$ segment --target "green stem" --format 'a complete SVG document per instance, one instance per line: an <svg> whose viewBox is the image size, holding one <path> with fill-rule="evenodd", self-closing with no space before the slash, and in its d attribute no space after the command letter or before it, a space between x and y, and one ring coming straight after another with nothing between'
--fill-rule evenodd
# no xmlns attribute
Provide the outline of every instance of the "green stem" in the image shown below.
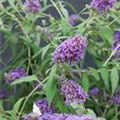
<svg viewBox="0 0 120 120"><path fill-rule="evenodd" d="M4 111L3 105L3 101L1 99L0 102L0 113L3 113Z"/></svg>
<svg viewBox="0 0 120 120"><path fill-rule="evenodd" d="M116 106L115 109L115 116L117 119L118 113L118 106Z"/></svg>
<svg viewBox="0 0 120 120"><path fill-rule="evenodd" d="M24 103L23 104L23 105L19 113L19 115L17 119L18 120L19 120L22 113L25 107L25 105L26 105L28 100L37 89L48 79L44 79L41 83L39 81L39 85L34 88L26 98Z"/></svg>
<svg viewBox="0 0 120 120"><path fill-rule="evenodd" d="M64 19L64 18L61 12L54 1L52 0L50 0L51 2L58 12L62 19Z"/></svg>
<svg viewBox="0 0 120 120"><path fill-rule="evenodd" d="M4 65L4 67L8 67L7 66L4 61L0 59L0 63Z"/></svg>
<svg viewBox="0 0 120 120"><path fill-rule="evenodd" d="M116 52L120 46L120 43L114 50L106 61L103 65L104 66L108 65L107 64L111 59Z"/></svg>
<svg viewBox="0 0 120 120"><path fill-rule="evenodd" d="M103 114L103 116L104 118L107 112L107 109L109 108L106 107Z"/></svg>
<svg viewBox="0 0 120 120"><path fill-rule="evenodd" d="M115 19L110 23L109 24L108 26L112 25L114 23L118 20L120 19L120 17L119 17Z"/></svg>
<svg viewBox="0 0 120 120"><path fill-rule="evenodd" d="M28 63L27 74L29 71L30 66L32 70L31 56L31 50L29 46L28 51Z"/></svg>
<svg viewBox="0 0 120 120"><path fill-rule="evenodd" d="M72 78L74 78L73 71L72 67L70 66L68 66L69 71L68 69L69 73L70 72Z"/></svg>
<svg viewBox="0 0 120 120"><path fill-rule="evenodd" d="M79 76L80 78L81 76L81 70L77 64L75 64L76 69L78 70Z"/></svg>

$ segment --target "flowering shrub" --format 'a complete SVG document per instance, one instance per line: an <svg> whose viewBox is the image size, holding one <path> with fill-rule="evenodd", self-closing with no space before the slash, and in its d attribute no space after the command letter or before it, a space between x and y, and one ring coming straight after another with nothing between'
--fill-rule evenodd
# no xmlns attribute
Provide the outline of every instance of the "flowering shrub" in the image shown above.
<svg viewBox="0 0 120 120"><path fill-rule="evenodd" d="M81 12L77 13L74 7L64 0L0 0L0 34L2 43L0 46L0 63L1 67L0 72L0 120L120 120L120 87L119 83L120 61L119 59L120 55L120 2L116 0L91 0L90 4L86 5ZM60 16L56 17L51 11L52 8ZM70 14L69 8L73 9L73 14Z"/></svg>

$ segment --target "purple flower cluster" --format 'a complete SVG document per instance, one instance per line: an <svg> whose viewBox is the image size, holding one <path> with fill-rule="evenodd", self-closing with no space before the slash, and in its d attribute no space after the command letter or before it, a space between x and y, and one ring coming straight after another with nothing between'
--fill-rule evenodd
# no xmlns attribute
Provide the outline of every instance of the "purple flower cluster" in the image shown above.
<svg viewBox="0 0 120 120"><path fill-rule="evenodd" d="M96 87L95 87L91 89L90 92L91 96L97 96L99 93L99 89Z"/></svg>
<svg viewBox="0 0 120 120"><path fill-rule="evenodd" d="M12 70L5 74L5 79L7 83L12 83L14 80L27 76L26 72L24 68L17 68L19 69Z"/></svg>
<svg viewBox="0 0 120 120"><path fill-rule="evenodd" d="M37 120L38 119L38 115L35 113L31 113L29 114L24 116L24 120Z"/></svg>
<svg viewBox="0 0 120 120"><path fill-rule="evenodd" d="M60 114L55 114L49 115L51 114L46 114L41 116L37 119L40 120L94 120L94 118L90 115L84 115L80 117L81 116L74 115Z"/></svg>
<svg viewBox="0 0 120 120"><path fill-rule="evenodd" d="M119 45L120 45L120 31L115 31L114 35L113 48L112 46L113 50ZM120 47L119 47L116 52L114 56L115 57L120 57Z"/></svg>
<svg viewBox="0 0 120 120"><path fill-rule="evenodd" d="M118 91L116 91L114 95L108 102L111 104L120 104L120 92Z"/></svg>
<svg viewBox="0 0 120 120"><path fill-rule="evenodd" d="M25 5L27 9L28 10L33 13L38 13L41 7L41 3L40 5L39 0L26 0L25 3Z"/></svg>
<svg viewBox="0 0 120 120"><path fill-rule="evenodd" d="M40 110L42 114L46 114L47 113L51 114L55 113L56 110L55 109L54 105L52 103L49 107L47 100L45 99L40 99L42 100L38 100L36 103L36 104Z"/></svg>
<svg viewBox="0 0 120 120"><path fill-rule="evenodd" d="M110 104L120 104L120 96L118 97L119 96L116 96L112 97L109 101Z"/></svg>
<svg viewBox="0 0 120 120"><path fill-rule="evenodd" d="M111 8L115 2L117 0L94 0L91 2L91 6L95 9L99 11L100 13L105 11L105 12Z"/></svg>
<svg viewBox="0 0 120 120"><path fill-rule="evenodd" d="M84 37L80 35L77 35L72 38L69 38L59 45L57 49L54 51L52 60L53 60L54 63L66 63L70 64L74 62L77 62L81 59L83 59L85 50L87 45L87 41L86 37Z"/></svg>
<svg viewBox="0 0 120 120"><path fill-rule="evenodd" d="M77 25L77 24L79 20L79 16L75 14L73 14L69 16L69 23L74 26Z"/></svg>
<svg viewBox="0 0 120 120"><path fill-rule="evenodd" d="M76 82L74 80L70 80L66 82L61 88L62 93L66 99L65 103L68 105L74 102L79 103L81 103L85 102L88 96L88 94L84 91L83 90L81 86Z"/></svg>
<svg viewBox="0 0 120 120"><path fill-rule="evenodd" d="M0 93L0 99L6 99L7 97L7 93L5 91L1 90Z"/></svg>

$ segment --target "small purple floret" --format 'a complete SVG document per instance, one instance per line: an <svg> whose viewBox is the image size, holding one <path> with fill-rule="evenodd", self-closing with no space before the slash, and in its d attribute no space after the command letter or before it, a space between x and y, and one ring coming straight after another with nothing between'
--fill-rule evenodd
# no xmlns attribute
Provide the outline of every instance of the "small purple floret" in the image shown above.
<svg viewBox="0 0 120 120"><path fill-rule="evenodd" d="M0 99L6 99L7 97L7 93L5 91L1 90L0 93Z"/></svg>
<svg viewBox="0 0 120 120"><path fill-rule="evenodd" d="M45 99L40 99L42 100L38 100L36 103L36 104L40 110L42 114L46 114L47 113L51 114L55 113L56 110L55 109L54 105L52 103L49 107L47 100Z"/></svg>
<svg viewBox="0 0 120 120"><path fill-rule="evenodd" d="M109 102L109 103L114 105L115 104L120 104L120 93L117 89L116 91L112 98L110 98L108 102Z"/></svg>
<svg viewBox="0 0 120 120"><path fill-rule="evenodd" d="M78 24L77 23L79 22L79 16L75 14L73 14L69 16L69 23L74 26Z"/></svg>
<svg viewBox="0 0 120 120"><path fill-rule="evenodd" d="M91 3L92 8L96 9L99 13L108 11L111 7L112 8L116 0L93 0Z"/></svg>
<svg viewBox="0 0 120 120"><path fill-rule="evenodd" d="M17 79L19 79L23 77L27 76L26 72L24 68L19 68L12 70L5 74L5 79L7 83L11 83Z"/></svg>
<svg viewBox="0 0 120 120"><path fill-rule="evenodd" d="M91 96L97 96L99 93L99 89L96 87L95 87L91 89L90 92Z"/></svg>
<svg viewBox="0 0 120 120"><path fill-rule="evenodd" d="M27 9L28 10L33 13L38 13L41 7L41 3L40 5L39 0L26 0L25 3L25 5Z"/></svg>
<svg viewBox="0 0 120 120"><path fill-rule="evenodd" d="M24 116L24 120L37 120L39 116L35 113L29 113L29 114Z"/></svg>

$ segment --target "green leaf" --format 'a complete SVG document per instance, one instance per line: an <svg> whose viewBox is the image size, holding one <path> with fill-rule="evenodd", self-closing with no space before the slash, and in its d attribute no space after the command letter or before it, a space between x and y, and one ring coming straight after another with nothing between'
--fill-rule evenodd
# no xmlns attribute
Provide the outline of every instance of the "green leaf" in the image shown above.
<svg viewBox="0 0 120 120"><path fill-rule="evenodd" d="M109 71L105 68L98 69L100 70L100 73L106 88L107 88L108 91L110 87L109 75Z"/></svg>
<svg viewBox="0 0 120 120"><path fill-rule="evenodd" d="M50 44L46 45L46 46L42 48L42 61L43 59L50 47Z"/></svg>
<svg viewBox="0 0 120 120"><path fill-rule="evenodd" d="M65 102L64 101L63 97L58 91L55 96L55 101L54 101L56 105L56 106L61 112L68 113L69 112L68 107L70 106L66 106Z"/></svg>
<svg viewBox="0 0 120 120"><path fill-rule="evenodd" d="M90 85L88 77L86 73L83 74L82 83L83 89L88 92L89 90L89 83Z"/></svg>
<svg viewBox="0 0 120 120"><path fill-rule="evenodd" d="M44 88L46 93L47 98L49 105L50 105L54 97L57 90L57 86L56 88L57 84L56 82L57 82L55 79L55 75L57 68L57 66L55 65L51 68L51 72L50 72L48 80Z"/></svg>
<svg viewBox="0 0 120 120"><path fill-rule="evenodd" d="M38 52L36 52L32 58L33 60L35 58L42 53L42 49L39 49Z"/></svg>
<svg viewBox="0 0 120 120"><path fill-rule="evenodd" d="M115 108L113 107L114 108L110 108L107 112L106 116L107 118L110 117L114 116L115 112Z"/></svg>
<svg viewBox="0 0 120 120"><path fill-rule="evenodd" d="M115 116L111 119L114 120L120 120L116 117L118 116Z"/></svg>
<svg viewBox="0 0 120 120"><path fill-rule="evenodd" d="M17 120L17 114L19 110L21 104L25 98L22 98L18 100L15 104L13 108L11 116L11 120L15 120L15 117Z"/></svg>
<svg viewBox="0 0 120 120"><path fill-rule="evenodd" d="M100 35L103 39L103 40L107 40L107 43L110 45L112 45L113 37L113 32L109 26L104 26L103 28L103 25L100 29L99 33Z"/></svg>
<svg viewBox="0 0 120 120"><path fill-rule="evenodd" d="M111 85L112 89L112 93L113 95L118 85L119 79L118 71L114 68L113 68L111 72Z"/></svg>
<svg viewBox="0 0 120 120"><path fill-rule="evenodd" d="M99 74L96 69L93 68L89 68L92 76L94 76L94 77L98 82L100 79L100 78Z"/></svg>
<svg viewBox="0 0 120 120"><path fill-rule="evenodd" d="M11 83L11 85L14 85L19 84L25 82L30 82L37 81L39 79L35 76L37 75L32 75L30 76L29 76L18 79Z"/></svg>

